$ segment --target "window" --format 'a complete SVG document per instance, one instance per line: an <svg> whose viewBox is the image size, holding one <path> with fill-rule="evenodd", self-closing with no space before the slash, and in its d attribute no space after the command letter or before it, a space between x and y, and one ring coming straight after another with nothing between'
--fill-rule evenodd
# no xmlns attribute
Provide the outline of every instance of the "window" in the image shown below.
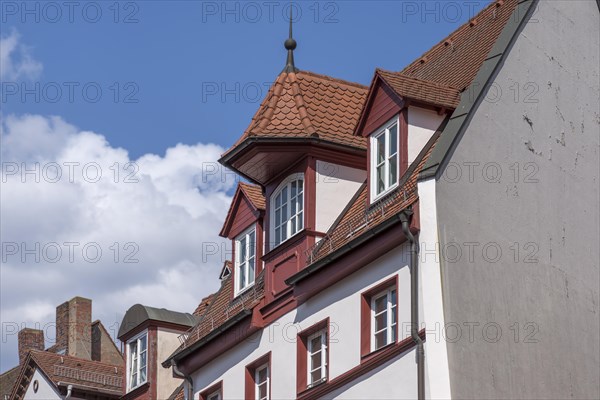
<svg viewBox="0 0 600 400"><path fill-rule="evenodd" d="M375 200L397 186L399 173L398 124L398 119L396 116L392 121L388 122L381 130L371 136L371 164L370 168L371 172L371 200Z"/></svg>
<svg viewBox="0 0 600 400"><path fill-rule="evenodd" d="M270 373L269 364L265 364L255 369L255 400L269 400Z"/></svg>
<svg viewBox="0 0 600 400"><path fill-rule="evenodd" d="M371 347L373 351L377 350L387 345L396 341L397 311L397 296L395 288L390 288L372 297L371 301L371 305L372 321L371 319L372 334Z"/></svg>
<svg viewBox="0 0 600 400"><path fill-rule="evenodd" d="M298 333L297 342L297 371L296 375L297 383L297 391L298 397L302 393L328 380L329 354L329 317Z"/></svg>
<svg viewBox="0 0 600 400"><path fill-rule="evenodd" d="M235 250L236 254L235 265L235 293L236 295L253 284L255 279L256 238L256 232L254 226L237 237L235 241Z"/></svg>
<svg viewBox="0 0 600 400"><path fill-rule="evenodd" d="M201 392L200 391L199 399L202 400L223 400L223 381L219 381L219 382L209 387Z"/></svg>
<svg viewBox="0 0 600 400"><path fill-rule="evenodd" d="M360 350L362 358L370 356L374 352L383 348L389 345L397 342L398 332L398 312L397 299L398 275L393 275L361 294L361 315Z"/></svg>
<svg viewBox="0 0 600 400"><path fill-rule="evenodd" d="M245 367L245 400L269 400L271 397L271 353L269 352Z"/></svg>
<svg viewBox="0 0 600 400"><path fill-rule="evenodd" d="M308 371L307 381L309 387L319 384L327 379L327 335L325 330L322 330L308 337L307 343L308 347L307 351L308 361L307 359Z"/></svg>
<svg viewBox="0 0 600 400"><path fill-rule="evenodd" d="M128 386L128 392L147 382L147 332L144 332L127 342L128 375L127 374Z"/></svg>
<svg viewBox="0 0 600 400"><path fill-rule="evenodd" d="M304 191L304 178L303 174L294 174L281 184L271 197L271 233L274 248L291 237L303 229Z"/></svg>

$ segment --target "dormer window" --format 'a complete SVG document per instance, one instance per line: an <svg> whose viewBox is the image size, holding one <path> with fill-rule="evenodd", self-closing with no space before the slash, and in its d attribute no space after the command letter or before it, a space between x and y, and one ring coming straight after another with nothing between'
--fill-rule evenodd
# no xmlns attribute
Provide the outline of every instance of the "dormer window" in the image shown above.
<svg viewBox="0 0 600 400"><path fill-rule="evenodd" d="M296 234L304 228L303 218L304 214L304 175L301 173L292 175L282 182L271 197L271 236L274 248Z"/></svg>
<svg viewBox="0 0 600 400"><path fill-rule="evenodd" d="M371 202L375 201L389 192L398 185L399 169L399 146L398 129L399 123L397 115L378 131L371 135L370 142L371 153L370 178L371 185L370 189L371 195Z"/></svg>
<svg viewBox="0 0 600 400"><path fill-rule="evenodd" d="M235 238L235 251L236 255L235 260L235 293L236 295L248 288L253 284L255 279L256 239L256 228L253 226Z"/></svg>
<svg viewBox="0 0 600 400"><path fill-rule="evenodd" d="M127 368L128 372L127 377L127 382L128 392L138 387L147 381L147 332L144 331L127 342Z"/></svg>

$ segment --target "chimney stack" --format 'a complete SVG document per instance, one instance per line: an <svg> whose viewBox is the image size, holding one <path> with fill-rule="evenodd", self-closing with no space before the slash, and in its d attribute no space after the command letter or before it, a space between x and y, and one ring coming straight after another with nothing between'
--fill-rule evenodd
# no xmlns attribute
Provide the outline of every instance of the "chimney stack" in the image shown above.
<svg viewBox="0 0 600 400"><path fill-rule="evenodd" d="M91 324L92 300L81 297L74 297L74 298L58 306L56 310L56 347L57 351L64 351L64 354L84 359L91 360L92 346L92 326Z"/></svg>
<svg viewBox="0 0 600 400"><path fill-rule="evenodd" d="M30 328L24 328L18 332L18 344L19 360L19 364L22 364L28 354L29 350L45 350L44 335L43 330L39 330Z"/></svg>

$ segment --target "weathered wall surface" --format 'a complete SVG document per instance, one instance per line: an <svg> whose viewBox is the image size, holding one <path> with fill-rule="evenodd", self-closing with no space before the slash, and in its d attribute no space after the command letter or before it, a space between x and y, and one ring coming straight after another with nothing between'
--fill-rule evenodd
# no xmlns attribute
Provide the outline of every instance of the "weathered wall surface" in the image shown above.
<svg viewBox="0 0 600 400"><path fill-rule="evenodd" d="M442 280L446 324L462 327L462 336L447 342L452 398L537 398L600 398L599 281L599 123L599 10L596 1L542 1L516 41L484 102L480 106L437 184L438 216L442 254Z"/></svg>

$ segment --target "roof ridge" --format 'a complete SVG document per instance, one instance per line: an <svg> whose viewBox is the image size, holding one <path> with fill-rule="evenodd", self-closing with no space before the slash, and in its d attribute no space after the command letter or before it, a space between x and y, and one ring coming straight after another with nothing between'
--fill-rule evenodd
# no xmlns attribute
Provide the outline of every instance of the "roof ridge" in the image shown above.
<svg viewBox="0 0 600 400"><path fill-rule="evenodd" d="M291 83L292 94L296 107L298 110L302 124L306 130L309 135L314 136L318 136L316 129L312 123L308 114L302 93L302 91L297 80L296 74L293 72L287 74L290 79Z"/></svg>
<svg viewBox="0 0 600 400"><path fill-rule="evenodd" d="M60 354L51 352L44 350L30 349L29 352L31 355L31 357L35 359L36 356L42 355L57 358L63 358L75 361L80 362L96 365L100 365L105 366L109 368L121 368L121 366L110 364L103 362L95 360L90 360L65 354Z"/></svg>

